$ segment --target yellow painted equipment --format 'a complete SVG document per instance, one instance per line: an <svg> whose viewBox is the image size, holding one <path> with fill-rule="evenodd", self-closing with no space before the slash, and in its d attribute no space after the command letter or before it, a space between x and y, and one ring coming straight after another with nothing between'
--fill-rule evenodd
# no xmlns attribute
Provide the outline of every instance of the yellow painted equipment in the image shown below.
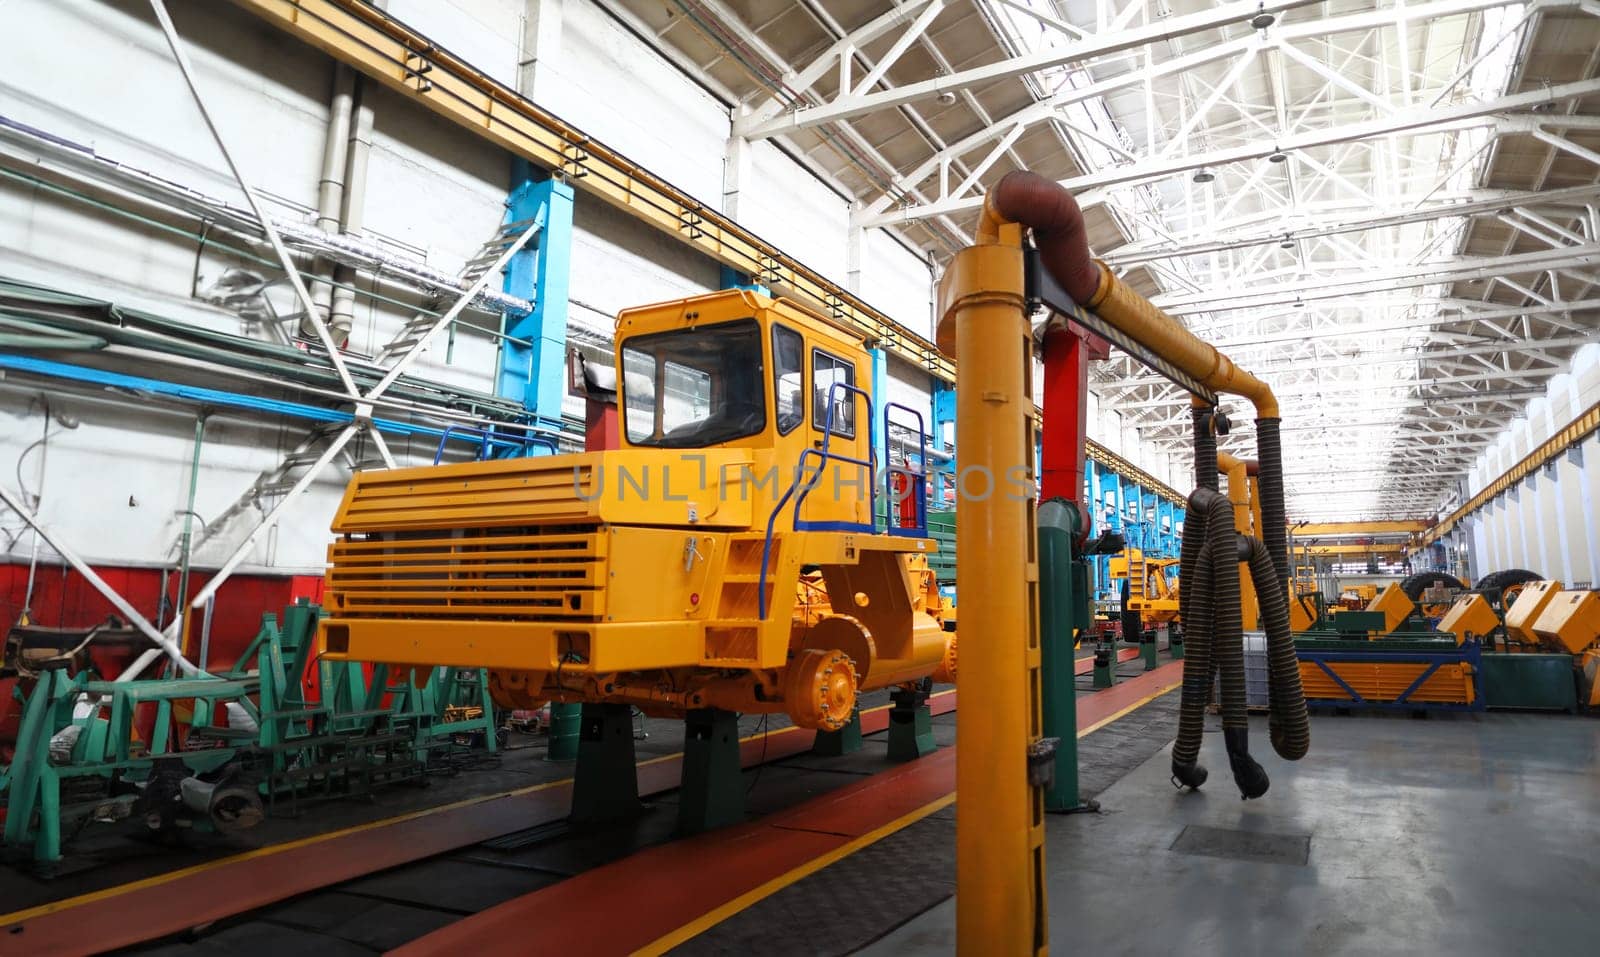
<svg viewBox="0 0 1600 957"><path fill-rule="evenodd" d="M1130 548L1108 561L1109 577L1114 581L1129 579L1128 609L1137 611L1145 622L1168 624L1178 620L1178 597L1179 589L1177 577L1179 562L1177 558L1149 558L1139 549Z"/></svg>
<svg viewBox="0 0 1600 957"><path fill-rule="evenodd" d="M1587 689L1586 705L1591 708L1600 708L1600 646L1586 651L1576 666L1580 676L1580 686Z"/></svg>
<svg viewBox="0 0 1600 957"><path fill-rule="evenodd" d="M1385 629L1380 633L1374 632L1369 635L1375 637L1392 633L1416 611L1416 603L1395 583L1391 583L1374 599L1370 602L1365 610L1371 612L1382 612L1385 616Z"/></svg>
<svg viewBox="0 0 1600 957"><path fill-rule="evenodd" d="M1533 628L1552 600L1563 591L1561 583L1556 581L1538 581L1530 584L1523 588L1505 614L1505 626L1507 638L1511 642L1536 648L1542 641Z"/></svg>
<svg viewBox="0 0 1600 957"><path fill-rule="evenodd" d="M1600 638L1600 593L1589 591L1565 591L1550 599L1534 624L1533 631L1548 647L1577 656L1582 654Z"/></svg>
<svg viewBox="0 0 1600 957"><path fill-rule="evenodd" d="M1430 665L1420 663L1359 661L1330 663L1329 667L1367 702L1393 701L1400 697ZM1476 689L1467 664L1443 664L1407 697L1407 701L1421 703L1472 704L1476 699ZM1307 698L1334 701L1349 700L1349 693L1311 661L1301 661L1300 666L1302 682Z"/></svg>
<svg viewBox="0 0 1600 957"><path fill-rule="evenodd" d="M1486 598L1482 594L1472 593L1459 596L1438 624L1438 631L1453 634L1458 644L1469 639L1483 639L1500 626L1500 619Z"/></svg>
<svg viewBox="0 0 1600 957"><path fill-rule="evenodd" d="M1379 594L1379 590L1376 585L1367 583L1353 585L1342 588L1339 597L1339 603L1345 607L1355 610L1363 609L1373 601Z"/></svg>
<svg viewBox="0 0 1600 957"><path fill-rule="evenodd" d="M490 689L503 707L529 708L545 700L632 704L664 716L701 708L785 713L801 727L835 730L849 719L857 693L954 673L954 635L942 631L936 582L922 559L937 545L910 530L874 526L873 407L859 383L870 381L870 360L859 337L802 306L741 290L730 290L621 312L616 330L622 447L614 450L360 473L352 481L334 520L323 634L327 658L490 668Z"/></svg>
<svg viewBox="0 0 1600 957"><path fill-rule="evenodd" d="M982 622L981 649L962 662L962 718L957 727L957 852L959 879L957 898L957 947L960 954L1043 954L1048 942L1044 855L1044 789L1029 779L1028 756L1042 738L1038 576L1032 496L963 494L958 502L957 564L961 571L961 606L970 620ZM1023 228L984 209L974 244L955 253L938 287L938 340L941 351L958 360L957 439L964 468L984 470L993 477L1034 462L1035 430L1031 413L1034 358L1024 292Z"/></svg>
<svg viewBox="0 0 1600 957"><path fill-rule="evenodd" d="M1217 471L1227 478L1227 496L1233 507L1235 531L1246 537L1260 537L1257 491L1258 481L1249 474L1257 469L1257 463L1240 459L1228 453L1219 451L1217 455ZM1253 632L1258 626L1259 610L1254 586L1246 563L1240 562L1241 619L1244 630Z"/></svg>

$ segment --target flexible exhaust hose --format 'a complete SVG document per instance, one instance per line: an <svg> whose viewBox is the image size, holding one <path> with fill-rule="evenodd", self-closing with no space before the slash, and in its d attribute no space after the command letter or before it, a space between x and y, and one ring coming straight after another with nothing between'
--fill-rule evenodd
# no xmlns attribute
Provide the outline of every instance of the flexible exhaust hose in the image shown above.
<svg viewBox="0 0 1600 957"><path fill-rule="evenodd" d="M1286 589L1279 587L1278 576L1267 548L1260 539L1244 538L1249 568L1255 586L1267 643L1268 679L1270 710L1270 738L1274 751L1285 760L1299 760L1308 752L1310 740L1310 725L1293 637L1290 629Z"/></svg>
<svg viewBox="0 0 1600 957"><path fill-rule="evenodd" d="M1214 614L1214 592L1210 573L1213 566L1206 537L1206 515L1190 512L1186 518L1180 553L1180 616L1186 637L1178 732L1173 745L1171 766L1173 780L1181 786L1197 790L1207 781L1208 771L1197 762L1204 729L1204 710L1210 698L1213 672L1211 655Z"/></svg>
<svg viewBox="0 0 1600 957"><path fill-rule="evenodd" d="M1277 573L1278 585L1276 589L1265 588L1261 582L1257 584L1258 590L1274 591L1286 597L1292 572L1287 547L1287 526L1283 472L1283 461L1280 426L1281 420L1275 417L1257 418L1257 448L1259 463L1259 488L1262 528L1262 539Z"/></svg>
<svg viewBox="0 0 1600 957"><path fill-rule="evenodd" d="M1248 744L1247 688L1245 669L1239 571L1240 539L1233 527L1233 507L1226 497L1209 489L1196 489L1189 498L1190 512L1203 511L1206 515L1206 533L1210 554L1215 616L1211 638L1211 660L1220 680L1219 702L1224 738L1235 781L1245 799L1258 797L1269 788L1266 773L1250 755Z"/></svg>
<svg viewBox="0 0 1600 957"><path fill-rule="evenodd" d="M1219 487L1218 473L1216 465L1217 457L1217 445L1213 419L1213 410L1207 407L1196 405L1191 410L1194 432L1194 463L1197 487L1216 491Z"/></svg>

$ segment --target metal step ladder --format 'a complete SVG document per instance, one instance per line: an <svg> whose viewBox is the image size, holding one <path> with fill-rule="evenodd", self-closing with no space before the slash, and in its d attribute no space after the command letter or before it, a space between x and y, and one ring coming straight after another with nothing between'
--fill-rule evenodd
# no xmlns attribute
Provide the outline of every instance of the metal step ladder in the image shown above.
<svg viewBox="0 0 1600 957"><path fill-rule="evenodd" d="M345 426L341 423L332 423L315 428L274 467L263 471L225 511L208 521L194 535L190 550L195 551L222 532L234 519L252 508L259 508L263 513L295 484L321 455L326 446ZM351 472L362 469L383 468L383 463L375 457L357 459L348 444L337 459ZM170 551L174 555L179 547L176 541Z"/></svg>
<svg viewBox="0 0 1600 957"><path fill-rule="evenodd" d="M463 287L468 287L477 282L516 239L534 223L533 219L504 224L465 264L459 278ZM437 315L420 312L407 321L395 338L380 349L375 358L380 365L387 365L404 355L418 343L424 340L437 320Z"/></svg>
<svg viewBox="0 0 1600 957"><path fill-rule="evenodd" d="M1128 563L1129 595L1130 599L1141 600L1145 598L1148 585L1148 564L1143 549L1138 549L1136 558L1131 556Z"/></svg>

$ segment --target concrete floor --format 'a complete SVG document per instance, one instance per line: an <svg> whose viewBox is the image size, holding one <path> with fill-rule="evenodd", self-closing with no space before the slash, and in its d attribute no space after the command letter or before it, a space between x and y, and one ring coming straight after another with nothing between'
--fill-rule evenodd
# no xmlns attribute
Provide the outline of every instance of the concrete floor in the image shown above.
<svg viewBox="0 0 1600 957"><path fill-rule="evenodd" d="M1178 793L1168 781L1169 749L1163 750L1101 795L1102 815L1050 817L1046 841L1052 950L1057 953L1128 954L1593 954L1597 939L1600 872L1600 720L1537 715L1488 714L1424 719L1382 716L1314 718L1312 753L1296 765L1271 756L1263 719L1253 720L1252 748L1272 777L1272 790L1260 800L1241 802L1229 777L1220 734L1207 734L1202 760L1213 774L1203 792ZM955 903L952 897L861 951L872 956L954 952Z"/></svg>

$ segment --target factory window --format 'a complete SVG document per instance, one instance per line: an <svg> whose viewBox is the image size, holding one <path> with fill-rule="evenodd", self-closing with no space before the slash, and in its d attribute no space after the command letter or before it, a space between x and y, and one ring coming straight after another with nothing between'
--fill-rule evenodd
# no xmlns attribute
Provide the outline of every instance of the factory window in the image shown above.
<svg viewBox="0 0 1600 957"><path fill-rule="evenodd" d="M836 383L853 387L855 370L853 363L816 348L813 352L813 384L814 398L813 426L819 430L827 430L829 422L830 403L832 414L831 427L833 433L844 438L855 438L854 419L858 396L846 390L832 388Z"/></svg>
<svg viewBox="0 0 1600 957"><path fill-rule="evenodd" d="M803 371L804 341L800 333L779 325L773 325L774 383L777 429L780 434L787 435L804 420L804 394Z"/></svg>
<svg viewBox="0 0 1600 957"><path fill-rule="evenodd" d="M753 318L699 327L631 337L623 342L625 432L630 444L670 448L692 448L709 446L760 433L765 426L765 393L761 328Z"/></svg>

